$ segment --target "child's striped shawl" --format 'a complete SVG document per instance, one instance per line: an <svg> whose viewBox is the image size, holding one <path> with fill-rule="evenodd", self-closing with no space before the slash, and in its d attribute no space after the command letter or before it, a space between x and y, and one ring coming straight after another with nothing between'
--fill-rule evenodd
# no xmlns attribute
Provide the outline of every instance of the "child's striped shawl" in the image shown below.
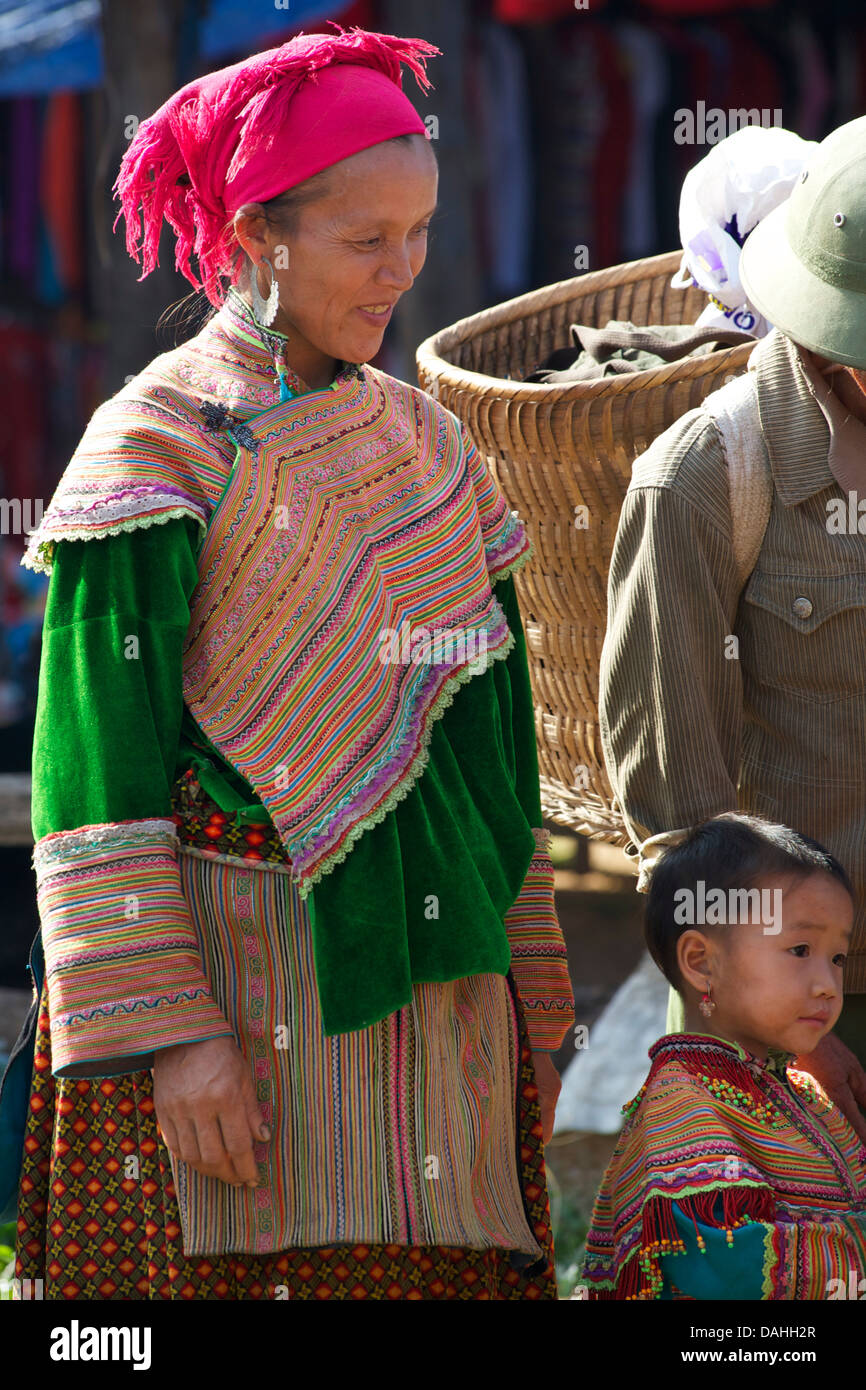
<svg viewBox="0 0 866 1390"><path fill-rule="evenodd" d="M637 1097L624 1108L627 1119L595 1202L582 1277L591 1298L652 1300L661 1294L665 1274L676 1284L676 1259L660 1261L685 1249L672 1216L672 1203L697 1222L732 1232L749 1221L765 1226L763 1288L766 1299L826 1299L833 1279L848 1281L851 1268L866 1276L866 1151L850 1125L811 1076L772 1061L765 1065L731 1044L702 1035L668 1035L652 1046L650 1075Z"/></svg>

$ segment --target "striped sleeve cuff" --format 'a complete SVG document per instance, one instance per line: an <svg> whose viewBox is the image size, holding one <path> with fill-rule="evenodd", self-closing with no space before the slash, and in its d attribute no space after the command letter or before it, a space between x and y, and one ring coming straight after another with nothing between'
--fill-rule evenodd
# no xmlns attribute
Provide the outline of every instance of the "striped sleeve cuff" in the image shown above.
<svg viewBox="0 0 866 1390"><path fill-rule="evenodd" d="M50 1006L53 1073L58 1076L101 1077L150 1067L154 1052L177 1044L231 1035L231 1028L215 1003L203 971L195 930L181 889L174 826L170 820L150 819L93 825L47 835L36 843L33 856Z"/></svg>
<svg viewBox="0 0 866 1390"><path fill-rule="evenodd" d="M506 914L505 921L512 952L511 967L524 1010L531 1045L534 1050L556 1051L574 1022L574 1001L568 970L566 949L554 902L554 868L549 851L550 831L533 826L536 848L518 898Z"/></svg>

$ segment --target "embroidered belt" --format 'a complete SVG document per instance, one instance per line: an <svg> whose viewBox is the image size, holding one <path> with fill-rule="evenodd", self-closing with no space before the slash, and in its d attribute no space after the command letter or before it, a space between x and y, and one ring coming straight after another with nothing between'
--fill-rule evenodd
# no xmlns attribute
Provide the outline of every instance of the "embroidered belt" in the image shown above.
<svg viewBox="0 0 866 1390"><path fill-rule="evenodd" d="M277 862L287 865L291 862L276 830L270 822L236 824L232 812L223 811L203 790L193 768L177 778L171 790L172 818L177 828L177 837L180 843L213 855L240 858L250 862Z"/></svg>

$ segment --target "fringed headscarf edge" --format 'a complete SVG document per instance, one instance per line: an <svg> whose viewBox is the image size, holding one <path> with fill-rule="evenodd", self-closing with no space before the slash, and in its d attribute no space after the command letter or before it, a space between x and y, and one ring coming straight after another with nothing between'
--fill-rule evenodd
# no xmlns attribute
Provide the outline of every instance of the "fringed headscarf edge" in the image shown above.
<svg viewBox="0 0 866 1390"><path fill-rule="evenodd" d="M301 82L322 69L341 62L373 67L402 87L402 65L411 69L422 92L433 86L426 75L426 59L442 51L425 40L372 33L357 26L349 31L329 20L338 32L332 35L298 35L279 48L260 53L228 70L234 75L210 98L188 83L148 119L142 121L125 154L113 190L121 205L113 226L123 217L126 223L125 250L142 267L140 281L159 264L159 242L163 220L169 223L176 236L175 267L198 290L204 290L210 302L218 307L225 297L224 276L234 284L242 258L224 209L205 197L183 155L180 137L204 140L216 121L234 117L241 124L239 138L226 173L226 182L257 151L270 148L284 122L291 99ZM291 46L302 38L322 38L312 52ZM191 256L197 259L199 276L192 270Z"/></svg>

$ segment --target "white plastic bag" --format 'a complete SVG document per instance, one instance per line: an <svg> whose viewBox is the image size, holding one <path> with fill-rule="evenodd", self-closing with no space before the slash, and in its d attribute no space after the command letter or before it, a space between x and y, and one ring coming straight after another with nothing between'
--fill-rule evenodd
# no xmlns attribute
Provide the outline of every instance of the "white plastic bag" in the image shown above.
<svg viewBox="0 0 866 1390"><path fill-rule="evenodd" d="M818 142L804 140L795 133L781 127L744 126L713 146L707 155L687 173L680 195L679 224L683 255L680 268L670 283L677 288L697 284L713 297L696 321L698 325L729 326L763 338L772 327L748 301L739 276L741 245L750 231L769 213L786 200Z"/></svg>

